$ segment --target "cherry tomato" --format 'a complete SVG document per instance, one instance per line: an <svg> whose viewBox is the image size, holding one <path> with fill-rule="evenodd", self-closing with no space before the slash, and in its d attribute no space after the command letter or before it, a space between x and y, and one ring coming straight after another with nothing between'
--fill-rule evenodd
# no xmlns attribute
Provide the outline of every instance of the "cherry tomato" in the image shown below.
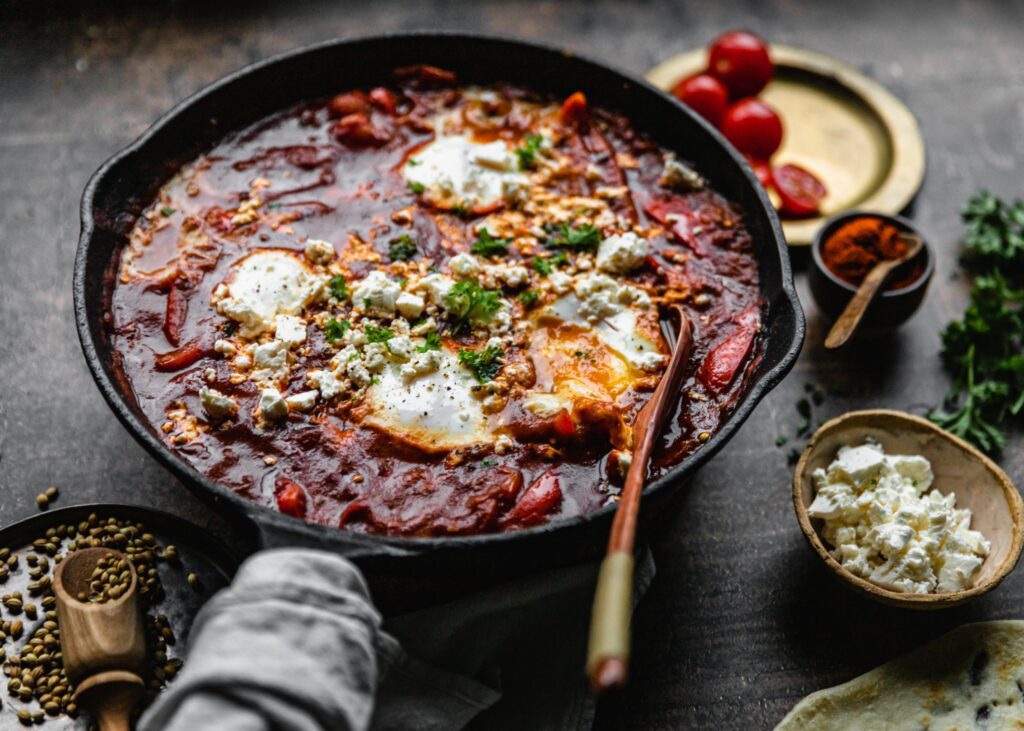
<svg viewBox="0 0 1024 731"><path fill-rule="evenodd" d="M723 134L738 150L755 158L766 160L778 149L782 141L783 129L780 117L770 106L756 99L745 99L731 105L724 113L720 127Z"/></svg>
<svg viewBox="0 0 1024 731"><path fill-rule="evenodd" d="M773 185L772 169L769 161L763 160L748 156L748 161L752 169L762 186L769 190Z"/></svg>
<svg viewBox="0 0 1024 731"><path fill-rule="evenodd" d="M518 501L509 511L502 520L503 525L512 525L522 527L532 526L545 521L548 515L558 508L563 498L559 477L550 470L541 475L522 495Z"/></svg>
<svg viewBox="0 0 1024 731"><path fill-rule="evenodd" d="M796 217L802 217L811 216L818 213L821 202L827 194L827 190L822 182L810 172L796 165L788 164L773 168L773 179L781 201L780 212Z"/></svg>
<svg viewBox="0 0 1024 731"><path fill-rule="evenodd" d="M710 47L708 72L722 82L728 89L734 99L755 95L763 89L772 78L774 70L765 42L759 36L743 31L732 31L719 36Z"/></svg>
<svg viewBox="0 0 1024 731"><path fill-rule="evenodd" d="M301 486L284 476L278 476L275 481L275 497L280 512L293 517L304 518L306 511L306 495Z"/></svg>
<svg viewBox="0 0 1024 731"><path fill-rule="evenodd" d="M673 89L673 94L681 101L714 125L718 125L729 102L728 90L719 80L707 74L700 74L683 80Z"/></svg>

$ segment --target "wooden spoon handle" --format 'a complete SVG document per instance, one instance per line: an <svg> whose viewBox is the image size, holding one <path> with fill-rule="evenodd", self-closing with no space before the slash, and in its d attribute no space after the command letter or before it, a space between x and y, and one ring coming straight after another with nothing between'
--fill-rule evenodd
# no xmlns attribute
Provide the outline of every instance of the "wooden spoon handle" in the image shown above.
<svg viewBox="0 0 1024 731"><path fill-rule="evenodd" d="M835 349L846 343L855 331L867 309L893 269L900 264L903 260L895 260L877 265L867 275L831 329L825 341L825 348L830 349Z"/></svg>

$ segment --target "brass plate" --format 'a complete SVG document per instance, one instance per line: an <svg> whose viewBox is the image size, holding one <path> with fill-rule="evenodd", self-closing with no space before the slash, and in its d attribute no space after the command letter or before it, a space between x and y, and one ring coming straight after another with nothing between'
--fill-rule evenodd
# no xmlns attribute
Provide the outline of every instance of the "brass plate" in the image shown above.
<svg viewBox="0 0 1024 731"><path fill-rule="evenodd" d="M823 181L829 193L821 205L821 217L782 222L789 245L809 245L825 219L854 208L896 214L905 209L920 188L925 170L925 150L918 123L907 107L888 90L845 63L818 52L772 44L771 55L776 67L776 76L759 96L779 112L784 122L784 141L772 161L776 164L794 163L811 171ZM647 72L648 81L668 91L680 80L706 69L707 49L699 49L674 56Z"/></svg>

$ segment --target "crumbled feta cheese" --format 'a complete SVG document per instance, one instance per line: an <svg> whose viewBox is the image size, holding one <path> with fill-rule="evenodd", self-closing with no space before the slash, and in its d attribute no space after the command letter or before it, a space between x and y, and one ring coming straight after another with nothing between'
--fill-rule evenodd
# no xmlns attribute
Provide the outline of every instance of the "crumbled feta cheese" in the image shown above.
<svg viewBox="0 0 1024 731"><path fill-rule="evenodd" d="M809 516L825 520L824 536L833 548L832 555L851 572L890 590L918 593L959 591L970 587L991 546L981 533L970 529L971 510L955 508L955 494L943 495L932 489L933 475L928 459L914 455L887 455L878 443L868 442L860 446L843 446L827 469L817 469L813 475L817 493L808 511Z"/></svg>
<svg viewBox="0 0 1024 731"><path fill-rule="evenodd" d="M334 246L329 242L315 239L311 239L306 242L304 252L305 256L312 264L326 264L333 260L335 256L335 251Z"/></svg>
<svg viewBox="0 0 1024 731"><path fill-rule="evenodd" d="M627 358L632 366L641 370L652 372L657 372L665 366L668 360L668 356L657 352L649 351L627 354Z"/></svg>
<svg viewBox="0 0 1024 731"><path fill-rule="evenodd" d="M372 378L370 372L359 359L349 361L344 367L348 376L357 387L362 388L371 384Z"/></svg>
<svg viewBox="0 0 1024 731"><path fill-rule="evenodd" d="M214 351L226 357L233 356L237 351L236 346L230 341L223 339L217 339L214 344Z"/></svg>
<svg viewBox="0 0 1024 731"><path fill-rule="evenodd" d="M436 320L432 317L427 317L422 321L413 326L409 332L413 335L421 336L436 331L437 327Z"/></svg>
<svg viewBox="0 0 1024 731"><path fill-rule="evenodd" d="M347 364L352 361L360 359L360 354L356 347L352 345L348 345L343 348L331 358L330 363L332 370L336 371L340 370L343 371L347 368Z"/></svg>
<svg viewBox="0 0 1024 731"><path fill-rule="evenodd" d="M318 390L309 390L288 396L285 400L289 410L306 413L312 410L316 403L318 395ZM333 374L328 374L332 378ZM320 373L325 373L321 370Z"/></svg>
<svg viewBox="0 0 1024 731"><path fill-rule="evenodd" d="M528 392L522 402L523 408L532 413L542 418L549 418L555 416L561 411L567 408L568 403L561 398L553 394L534 392Z"/></svg>
<svg viewBox="0 0 1024 731"><path fill-rule="evenodd" d="M305 342L307 334L307 327L306 322L302 318L291 315L278 315L275 320L275 340L280 341L286 345L286 347L300 344Z"/></svg>
<svg viewBox="0 0 1024 731"><path fill-rule="evenodd" d="M548 280L553 291L557 294L561 295L567 293L572 287L573 282L572 277L564 272L556 270L549 275Z"/></svg>
<svg viewBox="0 0 1024 731"><path fill-rule="evenodd" d="M307 383L318 391L322 399L327 400L344 392L344 383L336 377L334 373L324 370L312 370L307 375Z"/></svg>
<svg viewBox="0 0 1024 731"><path fill-rule="evenodd" d="M400 368L400 374L407 380L411 380L437 371L440 367L443 360L442 352L435 350L430 350L420 353L418 353Z"/></svg>
<svg viewBox="0 0 1024 731"><path fill-rule="evenodd" d="M239 408L237 402L215 389L203 387L199 391L201 405L207 414L214 419L231 418L237 414Z"/></svg>
<svg viewBox="0 0 1024 731"><path fill-rule="evenodd" d="M658 184L666 188L675 188L688 191L699 190L703 189L705 185L703 178L693 169L678 160L675 155L670 153L666 158L664 169Z"/></svg>
<svg viewBox="0 0 1024 731"><path fill-rule="evenodd" d="M602 240L598 250L596 262L598 270L615 274L627 273L643 265L650 249L647 240L630 231L622 233L610 236Z"/></svg>
<svg viewBox="0 0 1024 731"><path fill-rule="evenodd" d="M416 291L424 291L427 295L429 300L436 305L443 305L444 299L451 289L455 284L454 280L448 276L437 273L431 273L419 280L415 286Z"/></svg>
<svg viewBox="0 0 1024 731"><path fill-rule="evenodd" d="M374 270L366 277L355 284L352 294L352 299L355 306L371 314L388 315L394 315L396 300L401 291L401 287L379 270Z"/></svg>
<svg viewBox="0 0 1024 731"><path fill-rule="evenodd" d="M395 359L402 361L406 361L410 359L415 352L415 347L410 338L404 335L391 337L386 343L386 347L391 356Z"/></svg>
<svg viewBox="0 0 1024 731"><path fill-rule="evenodd" d="M488 272L509 287L514 289L524 286L530 281L530 273L525 267L516 265L500 265L488 267Z"/></svg>
<svg viewBox="0 0 1024 731"><path fill-rule="evenodd" d="M262 344L256 345L253 351L253 360L256 367L263 369L268 369L277 372L286 370L288 365L288 356L287 345L283 342L279 340L275 340Z"/></svg>
<svg viewBox="0 0 1024 731"><path fill-rule="evenodd" d="M411 319L415 319L421 315L425 306L425 302L423 298L415 294L408 292L403 292L396 298L396 309L404 318Z"/></svg>
<svg viewBox="0 0 1024 731"><path fill-rule="evenodd" d="M383 343L368 343L363 350L363 363L366 369L371 373L378 373L382 371L387 364L388 347Z"/></svg>
<svg viewBox="0 0 1024 731"><path fill-rule="evenodd" d="M510 331L512 322L511 313L511 309L507 302L502 301L501 306L492 316L487 323L487 328L490 333L502 334Z"/></svg>
<svg viewBox="0 0 1024 731"><path fill-rule="evenodd" d="M481 273L482 269L480 262L476 257L468 253L462 252L453 257L449 261L449 266L451 271L457 276L461 278L475 278Z"/></svg>
<svg viewBox="0 0 1024 731"><path fill-rule="evenodd" d="M581 278L576 282L575 292L580 301L580 315L589 321L594 322L614 314L620 310L618 303L620 286L615 280L605 275L598 274Z"/></svg>
<svg viewBox="0 0 1024 731"><path fill-rule="evenodd" d="M494 447L495 454L500 455L504 455L514 447L514 441L509 436L502 434L495 440Z"/></svg>
<svg viewBox="0 0 1024 731"><path fill-rule="evenodd" d="M278 389L274 388L266 388L261 391L257 409L260 417L267 421L273 421L282 418L288 414L288 407L287 403Z"/></svg>

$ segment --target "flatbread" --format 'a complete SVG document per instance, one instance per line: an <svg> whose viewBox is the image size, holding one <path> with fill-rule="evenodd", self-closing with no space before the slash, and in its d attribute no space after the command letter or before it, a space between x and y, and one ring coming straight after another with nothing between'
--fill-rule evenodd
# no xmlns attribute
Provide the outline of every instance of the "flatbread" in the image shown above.
<svg viewBox="0 0 1024 731"><path fill-rule="evenodd" d="M962 626L905 655L841 685L813 693L796 705L777 727L776 731L812 730L817 731L950 731L1024 729L1024 621L993 621Z"/></svg>

